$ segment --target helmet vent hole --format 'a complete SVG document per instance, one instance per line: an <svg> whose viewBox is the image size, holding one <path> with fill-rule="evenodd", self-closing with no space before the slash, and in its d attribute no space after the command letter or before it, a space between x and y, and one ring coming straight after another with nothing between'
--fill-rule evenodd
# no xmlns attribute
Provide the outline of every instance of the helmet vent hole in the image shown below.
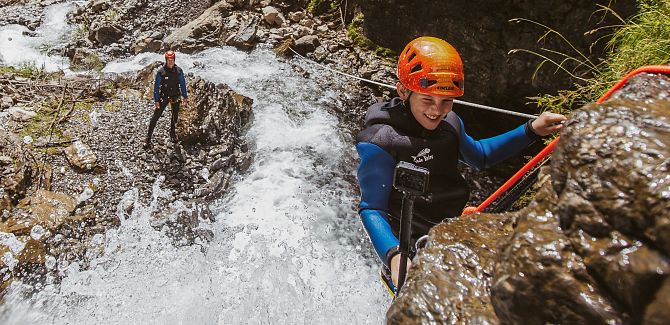
<svg viewBox="0 0 670 325"><path fill-rule="evenodd" d="M411 70L411 73L417 72L422 70L422 66L419 62L419 64L414 65Z"/></svg>
<svg viewBox="0 0 670 325"><path fill-rule="evenodd" d="M438 81L436 80L432 80L425 78L427 77L423 77L419 80L421 88L427 88L438 83Z"/></svg>
<svg viewBox="0 0 670 325"><path fill-rule="evenodd" d="M407 61L408 63L412 61L411 60L415 58L416 57L416 53L412 53L408 59Z"/></svg>

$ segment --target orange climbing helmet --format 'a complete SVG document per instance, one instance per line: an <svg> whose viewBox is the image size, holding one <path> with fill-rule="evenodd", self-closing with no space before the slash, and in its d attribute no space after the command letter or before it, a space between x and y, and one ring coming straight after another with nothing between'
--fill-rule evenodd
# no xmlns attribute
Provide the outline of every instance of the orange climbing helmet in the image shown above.
<svg viewBox="0 0 670 325"><path fill-rule="evenodd" d="M419 37L407 44L400 55L397 66L397 74L400 82L411 91L427 95L458 97L464 94L464 78L462 61L456 49L446 41L433 37Z"/></svg>
<svg viewBox="0 0 670 325"><path fill-rule="evenodd" d="M166 60L171 59L173 59L174 60L176 56L174 51L170 50L165 53L165 58Z"/></svg>

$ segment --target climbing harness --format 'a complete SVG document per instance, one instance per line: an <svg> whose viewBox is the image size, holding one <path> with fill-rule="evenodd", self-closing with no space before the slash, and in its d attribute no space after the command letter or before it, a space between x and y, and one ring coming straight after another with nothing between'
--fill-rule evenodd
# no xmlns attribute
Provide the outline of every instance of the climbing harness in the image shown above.
<svg viewBox="0 0 670 325"><path fill-rule="evenodd" d="M384 87L395 90L396 88L395 86L374 81L356 76L343 72L336 70L324 65L309 59L294 50L290 47L287 48L301 58L310 63L332 72L351 78L372 84ZM538 118L538 116L497 108L485 105L478 104L460 100L454 99L454 103L457 104L478 108L491 111L515 116L532 119Z"/></svg>
<svg viewBox="0 0 670 325"><path fill-rule="evenodd" d="M534 157L516 173L488 198L477 207L466 207L462 214L465 215L477 212L482 212L502 194L508 191L513 186L523 178L525 174L547 158L553 151L560 138L560 136L554 139L539 153ZM625 85L631 77L643 72L650 73L660 73L670 75L670 66L665 66L657 65L655 66L647 66L641 67L629 73L596 101L596 103L601 103L611 96L616 91ZM533 183L537 178L535 177L530 177ZM499 209L494 207L494 209L497 213ZM526 186L530 187L532 183Z"/></svg>

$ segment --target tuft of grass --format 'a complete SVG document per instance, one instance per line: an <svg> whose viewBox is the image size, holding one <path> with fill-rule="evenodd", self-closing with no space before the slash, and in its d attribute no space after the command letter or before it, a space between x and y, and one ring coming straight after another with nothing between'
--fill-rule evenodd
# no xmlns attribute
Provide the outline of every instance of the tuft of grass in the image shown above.
<svg viewBox="0 0 670 325"><path fill-rule="evenodd" d="M0 66L0 73L10 73L22 77L27 78L31 78L40 76L44 75L44 71L33 63L21 63L18 67L8 66Z"/></svg>
<svg viewBox="0 0 670 325"><path fill-rule="evenodd" d="M568 54L549 49L543 48L538 52L523 49L516 49L509 52L526 52L537 56L543 59L536 69L533 79L541 67L547 64L553 66L556 72L560 71L577 80L572 89L561 90L556 94L546 94L529 98L533 102L543 111L549 110L564 114L568 114L574 109L595 101L624 76L631 71L639 67L647 65L662 65L670 62L670 1L636 0L639 13L625 20L608 7L601 5L599 11L605 14L610 14L619 19L621 24L606 26L584 33L589 34L605 29L611 29L615 31L598 38L596 42L604 38L611 37L607 44L604 61L597 63L593 62L560 33L549 27L536 22L525 19L514 19L513 22L529 22L545 28L545 32L538 40L539 42L550 35L555 35L568 44L572 50L573 54Z"/></svg>
<svg viewBox="0 0 670 325"><path fill-rule="evenodd" d="M116 22L119 18L119 13L114 9L110 9L108 10L107 10L104 16L104 19L110 22Z"/></svg>

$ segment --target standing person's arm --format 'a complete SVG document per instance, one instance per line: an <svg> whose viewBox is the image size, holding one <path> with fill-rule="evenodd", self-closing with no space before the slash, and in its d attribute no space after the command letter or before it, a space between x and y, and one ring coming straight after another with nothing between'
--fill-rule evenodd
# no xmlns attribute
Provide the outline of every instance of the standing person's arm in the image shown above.
<svg viewBox="0 0 670 325"><path fill-rule="evenodd" d="M153 99L155 104L155 108L159 108L160 104L160 88L162 80L162 76L159 71L156 73L154 85Z"/></svg>
<svg viewBox="0 0 670 325"><path fill-rule="evenodd" d="M185 77L183 72L184 71L180 69L179 72L179 84L181 92L183 98L184 104L186 104L188 100Z"/></svg>

